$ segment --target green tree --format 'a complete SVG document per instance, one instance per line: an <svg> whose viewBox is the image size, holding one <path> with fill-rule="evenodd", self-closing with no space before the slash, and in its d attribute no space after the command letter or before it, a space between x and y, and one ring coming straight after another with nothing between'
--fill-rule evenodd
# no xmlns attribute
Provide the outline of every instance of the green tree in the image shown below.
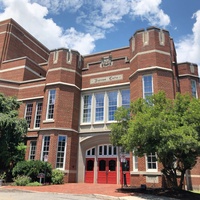
<svg viewBox="0 0 200 200"><path fill-rule="evenodd" d="M141 98L131 103L130 111L131 115L130 119L124 117L125 112L120 108L116 113L116 117L117 123L113 123L111 126L111 140L114 145L119 145L130 151L134 151L135 155L142 156L145 154L156 153L158 161L162 163L163 168L162 171L170 187L182 189L183 185L184 177L186 170L192 169L196 163L197 158L200 154L200 100L198 99L192 98L188 95L177 94L175 99L172 100L167 98L164 92L160 92L150 97L146 100L142 99ZM125 124L122 119L127 119Z"/></svg>
<svg viewBox="0 0 200 200"><path fill-rule="evenodd" d="M24 160L25 151L24 138L25 135L27 131L27 123L25 119L20 119L18 116L18 110L20 106L20 104L15 97L7 97L4 95L0 93L0 171L5 171L5 169L8 173L18 161Z"/></svg>

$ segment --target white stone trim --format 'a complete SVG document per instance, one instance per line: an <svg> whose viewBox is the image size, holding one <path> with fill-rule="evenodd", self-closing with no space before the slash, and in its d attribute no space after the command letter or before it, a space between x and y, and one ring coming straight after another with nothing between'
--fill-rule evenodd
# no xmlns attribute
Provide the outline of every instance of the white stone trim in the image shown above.
<svg viewBox="0 0 200 200"><path fill-rule="evenodd" d="M75 73L79 75L80 76L82 75L76 71L76 70L64 68L63 67L59 67L57 68L49 69L47 73L51 72L52 71L56 71L61 70Z"/></svg>
<svg viewBox="0 0 200 200"><path fill-rule="evenodd" d="M58 81L58 82L47 83L46 86L50 86L60 84L58 85L62 85L74 87L78 89L79 90L81 90L79 87L74 84L66 83Z"/></svg>
<svg viewBox="0 0 200 200"><path fill-rule="evenodd" d="M148 50L150 51L145 51L137 53L135 56L130 59L130 63L138 56L151 53L158 53L170 56L170 53L158 50Z"/></svg>
<svg viewBox="0 0 200 200"><path fill-rule="evenodd" d="M183 77L187 76L197 78L199 78L199 76L190 74L181 74L183 75L179 75L179 77Z"/></svg>
<svg viewBox="0 0 200 200"><path fill-rule="evenodd" d="M45 97L43 96L39 96L37 97L33 97L20 99L17 99L17 101L27 101L32 100L43 99Z"/></svg>
<svg viewBox="0 0 200 200"><path fill-rule="evenodd" d="M86 88L81 89L82 93L83 92L91 90L95 90L99 89L110 88L119 86L123 86L130 85L130 82L126 82L124 83L114 84L110 85L98 86L94 87Z"/></svg>
<svg viewBox="0 0 200 200"><path fill-rule="evenodd" d="M150 67L144 68L136 70L134 73L129 76L129 78L130 78L136 74L136 73L145 71L150 70L162 70L172 72L174 71L171 69L166 68L157 66L152 66Z"/></svg>
<svg viewBox="0 0 200 200"><path fill-rule="evenodd" d="M111 70L107 71L94 73L82 75L82 77L95 76L97 75L108 74L116 72L122 72L120 71L130 70L130 67L128 67L124 68L115 70Z"/></svg>

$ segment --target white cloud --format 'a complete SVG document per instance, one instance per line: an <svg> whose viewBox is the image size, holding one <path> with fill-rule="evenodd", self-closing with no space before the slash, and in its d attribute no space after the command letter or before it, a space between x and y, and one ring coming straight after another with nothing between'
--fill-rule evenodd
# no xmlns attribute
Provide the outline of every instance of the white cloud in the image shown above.
<svg viewBox="0 0 200 200"><path fill-rule="evenodd" d="M1 5L3 5L0 11L0 21L11 17L15 20L41 42L50 49L62 47L71 48L76 50L83 54L90 54L95 48L95 42L100 39L105 38L107 32L116 31L116 24L123 21L124 16L139 16L146 19L152 25L156 25L165 26L169 24L169 18L159 7L161 0L92 0L92 4L90 0L38 0L0 0ZM49 18L49 12L56 14L62 13L63 11L76 13L77 21L83 27L85 27L85 32L76 30L74 27L69 27L65 29L54 22L53 18ZM66 19L66 24L68 24L68 20L72 19Z"/></svg>
<svg viewBox="0 0 200 200"><path fill-rule="evenodd" d="M18 0L0 0L0 2L4 4L5 7L4 12L0 13L0 20L4 20L10 18L12 18L28 31L41 42L45 45L50 49L62 47L70 48L78 50L79 52L83 54L91 52L95 46L93 37L89 33L85 33L77 32L74 28L70 28L66 30L64 30L59 26L50 18L46 18L48 11L46 7L42 6L37 3L32 3L28 0L20 0L20 4ZM82 44L77 45L78 41Z"/></svg>
<svg viewBox="0 0 200 200"><path fill-rule="evenodd" d="M67 9L68 9L73 12L77 11L82 5L83 4L83 0L41 0L43 1L39 0L31 0L31 2L35 2L46 7L47 7L50 12L57 13L61 10L63 11Z"/></svg>
<svg viewBox="0 0 200 200"><path fill-rule="evenodd" d="M149 21L149 24L154 26L158 26L165 27L170 24L170 19L168 15L166 15L160 7L159 7L162 2L162 0L132 0L131 9L132 7L132 13L133 17L141 17L142 21L143 20Z"/></svg>
<svg viewBox="0 0 200 200"><path fill-rule="evenodd" d="M196 20L196 22L194 23L192 31L193 33L192 35L188 35L186 36L176 43L176 47L177 55L178 62L183 62L187 61L195 63L199 65L200 67L200 10L195 13L194 12L193 18L197 19Z"/></svg>

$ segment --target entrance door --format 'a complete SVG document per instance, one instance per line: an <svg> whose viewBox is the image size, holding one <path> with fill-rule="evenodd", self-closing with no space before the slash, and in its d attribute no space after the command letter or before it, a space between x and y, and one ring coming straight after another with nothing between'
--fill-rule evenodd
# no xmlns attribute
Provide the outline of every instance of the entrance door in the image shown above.
<svg viewBox="0 0 200 200"><path fill-rule="evenodd" d="M86 163L85 178L85 183L93 183L94 181L94 158L88 158L86 159Z"/></svg>
<svg viewBox="0 0 200 200"><path fill-rule="evenodd" d="M98 183L102 183L115 184L117 183L117 173L116 168L117 162L116 158L99 158L98 161Z"/></svg>

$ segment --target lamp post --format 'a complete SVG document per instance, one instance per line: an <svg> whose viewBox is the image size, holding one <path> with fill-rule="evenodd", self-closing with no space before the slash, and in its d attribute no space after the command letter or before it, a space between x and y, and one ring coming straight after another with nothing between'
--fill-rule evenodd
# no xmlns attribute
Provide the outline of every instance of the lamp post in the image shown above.
<svg viewBox="0 0 200 200"><path fill-rule="evenodd" d="M127 186L126 175L125 171L126 171L125 167L126 169L126 158L124 153L122 154L121 155L121 159L122 173L122 189L123 187L123 186Z"/></svg>
<svg viewBox="0 0 200 200"><path fill-rule="evenodd" d="M46 174L47 164L46 164L48 161L48 155L44 155L45 169L44 183L45 185L46 181Z"/></svg>

